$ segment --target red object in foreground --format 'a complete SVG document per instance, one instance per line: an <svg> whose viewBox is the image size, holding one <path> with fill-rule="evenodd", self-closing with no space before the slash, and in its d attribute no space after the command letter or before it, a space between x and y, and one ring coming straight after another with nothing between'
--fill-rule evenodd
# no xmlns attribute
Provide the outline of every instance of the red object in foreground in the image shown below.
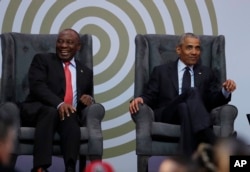
<svg viewBox="0 0 250 172"><path fill-rule="evenodd" d="M114 172L113 168L109 163L101 161L96 161L89 163L86 167L84 172Z"/></svg>

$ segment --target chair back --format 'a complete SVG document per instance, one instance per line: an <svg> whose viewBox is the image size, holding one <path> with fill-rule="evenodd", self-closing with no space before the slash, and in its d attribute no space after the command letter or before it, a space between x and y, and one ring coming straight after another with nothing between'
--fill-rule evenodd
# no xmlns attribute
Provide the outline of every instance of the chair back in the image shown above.
<svg viewBox="0 0 250 172"><path fill-rule="evenodd" d="M176 53L176 47L180 38L180 35L176 35L148 34L144 35L138 34L135 39L136 50L135 67L135 88L134 97L140 96L146 83L148 82L150 74L155 66L161 65L170 61L177 60L178 57ZM216 36L204 35L200 35L201 47L201 52L200 63L213 69L218 80L220 84L225 81L226 77L225 47L225 37L222 35Z"/></svg>
<svg viewBox="0 0 250 172"><path fill-rule="evenodd" d="M17 33L12 32L1 34L2 60L2 67L1 90L1 94L0 101L2 102L11 101L17 103L24 101L29 92L28 73L29 67L33 58L35 54L40 53L52 53L56 51L56 44L57 34L31 34ZM76 57L81 63L92 69L93 67L92 39L91 35L86 34L84 35L80 35L80 39L82 46Z"/></svg>

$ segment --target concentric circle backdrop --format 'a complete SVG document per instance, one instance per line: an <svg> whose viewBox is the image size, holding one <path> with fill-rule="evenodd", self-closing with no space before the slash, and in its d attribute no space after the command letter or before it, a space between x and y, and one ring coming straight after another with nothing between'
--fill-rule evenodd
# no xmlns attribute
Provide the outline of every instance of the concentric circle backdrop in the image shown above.
<svg viewBox="0 0 250 172"><path fill-rule="evenodd" d="M123 1L113 0L87 0L83 1L79 0L61 1L52 0L40 1L25 0L21 1L11 0L0 0L0 27L1 33L6 32L41 33L57 33L64 28L72 28L82 33L88 33L93 35L94 69L94 79L95 85L94 90L96 100L104 105L106 113L102 126L104 137L104 158L109 158L125 154L135 150L135 127L128 111L128 102L133 97L134 81L134 64L135 50L134 39L137 33L144 34L148 33L171 34L180 34L184 32L193 32L197 34L206 34L217 35L218 33L216 16L213 4L213 1L207 0L202 1L196 0L157 0L151 1L127 0Z"/></svg>

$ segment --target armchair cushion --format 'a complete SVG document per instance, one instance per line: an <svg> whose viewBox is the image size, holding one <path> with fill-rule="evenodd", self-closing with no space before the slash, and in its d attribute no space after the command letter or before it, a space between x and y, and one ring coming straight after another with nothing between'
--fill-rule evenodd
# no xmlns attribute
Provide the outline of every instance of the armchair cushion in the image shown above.
<svg viewBox="0 0 250 172"><path fill-rule="evenodd" d="M139 106L140 112L132 116L136 124L136 154L151 155L164 155L173 154L177 152L177 144L179 140L180 134L180 125L171 124L158 122L154 122L152 117L153 113L152 109L145 104ZM234 121L236 117L238 112L236 107L232 105L225 105L214 109L211 113L212 117L214 120L214 124L213 128L216 135L220 137L228 137L233 134L234 130ZM167 148L170 144L171 149ZM153 146L154 143L156 147Z"/></svg>
<svg viewBox="0 0 250 172"><path fill-rule="evenodd" d="M158 122L153 122L151 132L152 132L151 135L157 137L168 137L166 138L173 137L178 137L176 138L180 137L180 125L171 124Z"/></svg>
<svg viewBox="0 0 250 172"><path fill-rule="evenodd" d="M214 128L218 126L220 127L220 131L216 134L221 137L227 137L233 134L234 130L234 122L236 118L238 113L238 109L233 105L228 104L214 109L213 109L211 113L213 122L215 126Z"/></svg>

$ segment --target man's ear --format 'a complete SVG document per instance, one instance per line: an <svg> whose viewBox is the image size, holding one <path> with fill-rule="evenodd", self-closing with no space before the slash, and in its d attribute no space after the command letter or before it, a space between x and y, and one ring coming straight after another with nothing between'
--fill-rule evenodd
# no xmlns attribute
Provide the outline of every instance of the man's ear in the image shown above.
<svg viewBox="0 0 250 172"><path fill-rule="evenodd" d="M181 50L180 46L177 46L176 48L176 52L179 56L181 52Z"/></svg>
<svg viewBox="0 0 250 172"><path fill-rule="evenodd" d="M80 50L82 45L80 44L82 43L79 43L77 48L78 52Z"/></svg>

